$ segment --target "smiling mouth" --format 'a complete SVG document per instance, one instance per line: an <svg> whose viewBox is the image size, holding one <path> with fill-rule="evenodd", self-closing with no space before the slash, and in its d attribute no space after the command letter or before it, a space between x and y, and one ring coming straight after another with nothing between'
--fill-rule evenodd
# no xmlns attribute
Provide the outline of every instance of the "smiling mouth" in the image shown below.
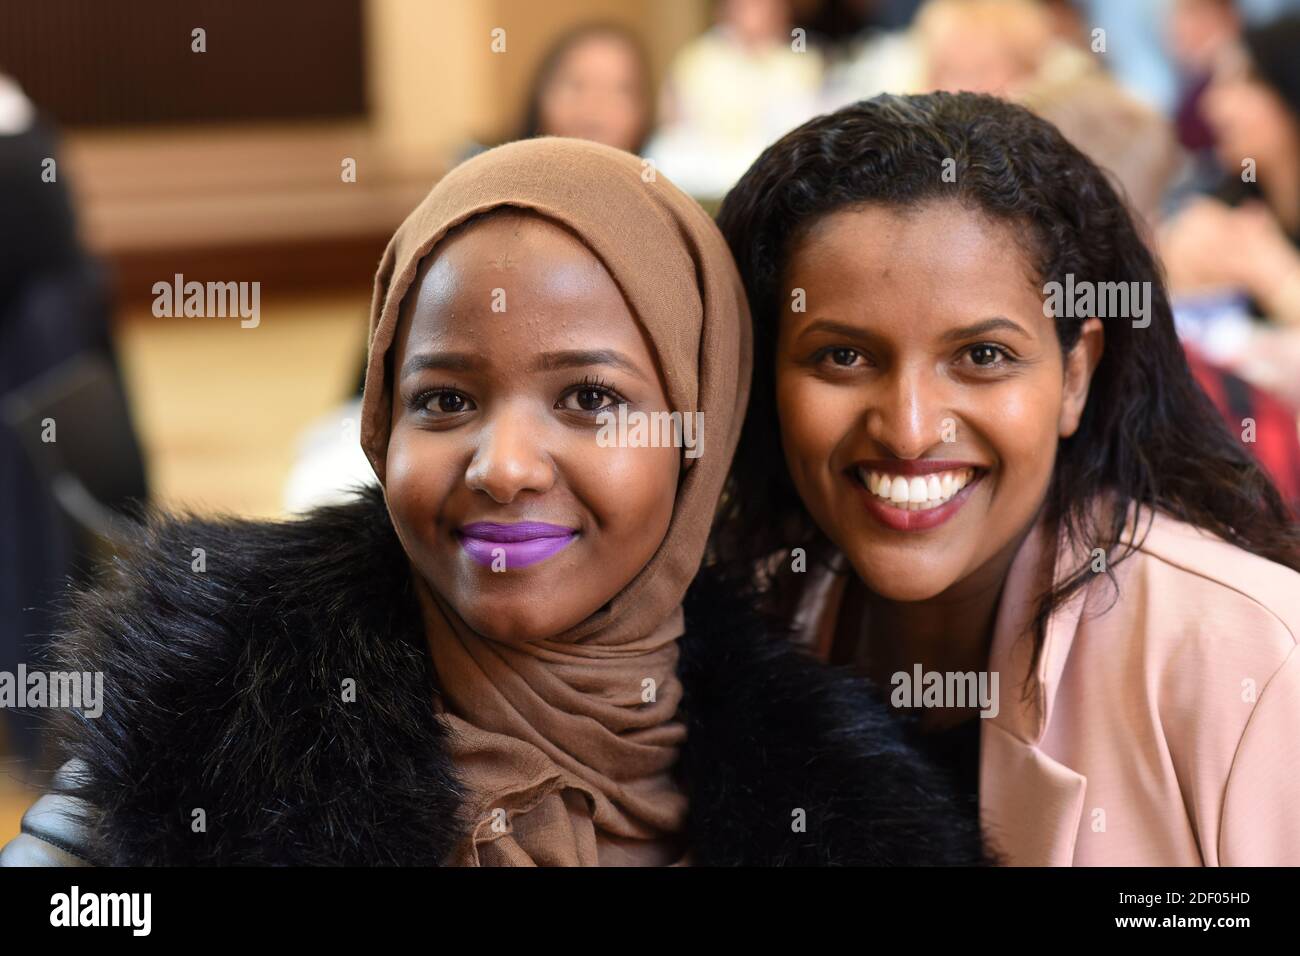
<svg viewBox="0 0 1300 956"><path fill-rule="evenodd" d="M523 522L508 524L489 522L474 522L458 529L456 536L461 547L472 560L495 571L518 570L548 559L563 550L577 538L579 532L569 527L539 522Z"/></svg>
<svg viewBox="0 0 1300 956"><path fill-rule="evenodd" d="M880 470L872 470L859 466L855 472L858 482L883 504L905 511L924 511L939 507L951 500L963 489L982 474L983 469L965 467L911 476Z"/></svg>
<svg viewBox="0 0 1300 956"><path fill-rule="evenodd" d="M913 461L859 463L849 468L847 476L860 491L867 511L884 527L893 531L912 532L926 531L943 525L958 513L989 469L962 462Z"/></svg>

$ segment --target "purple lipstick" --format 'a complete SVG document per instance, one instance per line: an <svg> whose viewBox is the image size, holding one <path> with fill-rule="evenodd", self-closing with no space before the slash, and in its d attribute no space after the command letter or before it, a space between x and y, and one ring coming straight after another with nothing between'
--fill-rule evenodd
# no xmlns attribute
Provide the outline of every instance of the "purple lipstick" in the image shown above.
<svg viewBox="0 0 1300 956"><path fill-rule="evenodd" d="M524 522L505 524L489 522L474 522L461 527L457 533L461 546L472 560L485 567L502 568L507 571L524 568L551 557L569 545L578 535L573 528L541 522Z"/></svg>

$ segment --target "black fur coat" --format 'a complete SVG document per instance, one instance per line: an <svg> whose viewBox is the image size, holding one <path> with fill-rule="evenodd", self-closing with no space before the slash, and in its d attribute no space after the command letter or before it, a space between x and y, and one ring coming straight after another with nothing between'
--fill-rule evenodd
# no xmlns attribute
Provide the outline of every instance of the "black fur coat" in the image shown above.
<svg viewBox="0 0 1300 956"><path fill-rule="evenodd" d="M104 673L104 712L97 719L63 711L58 745L85 766L77 795L86 801L84 856L104 864L439 864L462 834L459 788L430 699L436 687L402 550L377 490L290 523L174 519L151 523L130 559L118 559L98 588L76 601L50 666ZM903 743L897 722L861 681L826 668L760 623L742 603L702 576L688 594L679 668L688 733L678 768L690 801L688 836L693 864L970 864L982 861L977 824L950 803L946 781ZM356 682L355 701L343 699L346 679Z"/></svg>

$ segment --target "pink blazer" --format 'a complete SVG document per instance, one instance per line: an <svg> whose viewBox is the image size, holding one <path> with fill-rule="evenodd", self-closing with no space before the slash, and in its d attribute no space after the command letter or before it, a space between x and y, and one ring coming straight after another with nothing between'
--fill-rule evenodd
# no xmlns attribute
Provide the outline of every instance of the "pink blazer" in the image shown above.
<svg viewBox="0 0 1300 956"><path fill-rule="evenodd" d="M1138 551L1116 566L1119 600L1104 573L1051 617L1039 665L1029 674L1031 601L1047 581L1047 536L1041 523L1027 536L1010 569L997 614L989 669L999 674L998 715L981 719L980 810L986 837L1011 865L1300 865L1300 573L1245 552L1173 518L1144 512L1145 540ZM812 613L798 622L812 644L834 624L828 608L837 605L844 579L814 584ZM1062 543L1049 572L1057 576L1082 563L1086 552L1070 557ZM1021 700L1026 675L1031 692Z"/></svg>

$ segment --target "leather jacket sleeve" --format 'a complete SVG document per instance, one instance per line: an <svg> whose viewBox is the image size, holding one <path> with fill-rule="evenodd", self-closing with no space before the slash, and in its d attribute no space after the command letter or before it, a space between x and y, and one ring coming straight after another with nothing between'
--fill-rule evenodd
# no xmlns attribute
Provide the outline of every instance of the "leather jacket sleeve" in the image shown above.
<svg viewBox="0 0 1300 956"><path fill-rule="evenodd" d="M38 799L22 817L20 834L0 849L0 866L91 866L86 834L79 810L84 806L84 801L58 791L76 770L70 762L62 767L56 774L50 791Z"/></svg>

